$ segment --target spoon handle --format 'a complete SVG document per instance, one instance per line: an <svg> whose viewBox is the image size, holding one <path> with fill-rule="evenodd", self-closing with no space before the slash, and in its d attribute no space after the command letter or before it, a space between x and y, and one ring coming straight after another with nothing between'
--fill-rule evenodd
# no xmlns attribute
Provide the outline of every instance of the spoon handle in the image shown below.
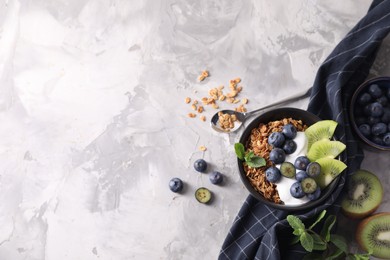
<svg viewBox="0 0 390 260"><path fill-rule="evenodd" d="M305 98L310 96L312 88L310 88L305 91L306 92L299 93L293 96L286 98L274 103L268 105L258 109L245 113L244 114L245 117L248 117L256 113L264 110L270 108L297 101Z"/></svg>

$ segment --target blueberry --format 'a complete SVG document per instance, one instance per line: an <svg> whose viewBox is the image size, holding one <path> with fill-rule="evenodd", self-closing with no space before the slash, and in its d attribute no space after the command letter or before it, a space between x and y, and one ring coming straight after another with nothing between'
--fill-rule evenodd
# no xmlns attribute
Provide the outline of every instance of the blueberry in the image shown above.
<svg viewBox="0 0 390 260"><path fill-rule="evenodd" d="M381 137L377 136L373 136L371 139L371 141L379 145L383 145L383 141Z"/></svg>
<svg viewBox="0 0 390 260"><path fill-rule="evenodd" d="M206 161L202 159L199 159L194 162L194 167L196 171L204 173L205 172L206 172L207 167L207 163Z"/></svg>
<svg viewBox="0 0 390 260"><path fill-rule="evenodd" d="M369 103L372 99L370 94L366 93L361 94L358 98L357 101L357 103L360 105L365 105Z"/></svg>
<svg viewBox="0 0 390 260"><path fill-rule="evenodd" d="M301 171L297 172L295 177L298 182L299 180L299 182L303 180L304 179L309 177L307 173L305 172L307 171Z"/></svg>
<svg viewBox="0 0 390 260"><path fill-rule="evenodd" d="M280 132L272 132L268 138L268 142L271 146L276 147L282 147L284 143L285 139L284 135Z"/></svg>
<svg viewBox="0 0 390 260"><path fill-rule="evenodd" d="M294 178L296 173L296 169L292 163L288 162L283 162L280 166L280 173L284 176L290 178Z"/></svg>
<svg viewBox="0 0 390 260"><path fill-rule="evenodd" d="M182 191L184 185L183 184L182 180L178 178L172 178L169 183L169 187L171 191L176 193Z"/></svg>
<svg viewBox="0 0 390 260"><path fill-rule="evenodd" d="M380 118L371 116L367 118L367 122L369 125L373 125L380 122Z"/></svg>
<svg viewBox="0 0 390 260"><path fill-rule="evenodd" d="M305 194L302 189L301 183L300 182L296 182L292 184L290 188L290 194L295 198L302 198Z"/></svg>
<svg viewBox="0 0 390 260"><path fill-rule="evenodd" d="M390 108L385 108L384 112L381 118L381 122L385 123L389 123L390 121Z"/></svg>
<svg viewBox="0 0 390 260"><path fill-rule="evenodd" d="M359 126L359 130L361 133L363 135L367 137L371 135L371 127L367 124L363 124Z"/></svg>
<svg viewBox="0 0 390 260"><path fill-rule="evenodd" d="M297 129L291 124L287 124L283 126L282 131L282 132L286 138L287 139L294 139L296 137L297 133Z"/></svg>
<svg viewBox="0 0 390 260"><path fill-rule="evenodd" d="M388 104L388 100L386 96L382 96L378 98L377 97L377 102L379 103L384 107Z"/></svg>
<svg viewBox="0 0 390 260"><path fill-rule="evenodd" d="M384 145L386 146L390 146L390 132L387 132L383 137L383 138L382 140Z"/></svg>
<svg viewBox="0 0 390 260"><path fill-rule="evenodd" d="M375 102L369 105L369 111L371 116L374 117L381 117L384 111L383 107L379 102Z"/></svg>
<svg viewBox="0 0 390 260"><path fill-rule="evenodd" d="M297 145L295 141L291 140L286 140L283 146L283 150L284 150L286 154L291 154L295 152L297 148Z"/></svg>
<svg viewBox="0 0 390 260"><path fill-rule="evenodd" d="M294 163L295 168L299 170L306 170L307 166L310 162L310 160L305 156L301 156L297 157Z"/></svg>
<svg viewBox="0 0 390 260"><path fill-rule="evenodd" d="M374 124L371 129L371 133L376 136L383 134L387 132L387 125L383 123L379 122L381 123Z"/></svg>
<svg viewBox="0 0 390 260"><path fill-rule="evenodd" d="M218 184L222 183L223 179L223 175L219 172L217 171L213 171L209 176L210 182L213 184Z"/></svg>
<svg viewBox="0 0 390 260"><path fill-rule="evenodd" d="M364 117L357 117L355 120L356 124L359 125L367 123L367 119Z"/></svg>
<svg viewBox="0 0 390 260"><path fill-rule="evenodd" d="M315 180L314 179L309 177L310 178L305 178L305 179L301 181L302 190L307 194L309 194L315 192L318 186Z"/></svg>
<svg viewBox="0 0 390 260"><path fill-rule="evenodd" d="M266 178L269 182L274 183L279 181L281 177L281 174L279 169L273 166L267 169L265 173L266 177Z"/></svg>
<svg viewBox="0 0 390 260"><path fill-rule="evenodd" d="M279 148L275 148L271 150L269 157L272 162L276 164L279 164L285 161L286 154L285 153L283 149Z"/></svg>
<svg viewBox="0 0 390 260"><path fill-rule="evenodd" d="M376 84L371 84L373 85L369 86L368 93L374 98L378 98L382 95L382 91L378 85Z"/></svg>
<svg viewBox="0 0 390 260"><path fill-rule="evenodd" d="M316 176L320 175L321 171L321 165L319 163L315 162L310 162L312 163L309 163L306 169L306 173L311 177L318 177Z"/></svg>
<svg viewBox="0 0 390 260"><path fill-rule="evenodd" d="M307 195L308 199L311 201L316 200L320 197L321 193L321 190L319 186L318 186L315 192L308 194Z"/></svg>

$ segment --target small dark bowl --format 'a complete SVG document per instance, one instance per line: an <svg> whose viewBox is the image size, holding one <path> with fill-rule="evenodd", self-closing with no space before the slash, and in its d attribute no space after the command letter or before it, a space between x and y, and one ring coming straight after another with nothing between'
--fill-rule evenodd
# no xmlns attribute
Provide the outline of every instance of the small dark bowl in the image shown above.
<svg viewBox="0 0 390 260"><path fill-rule="evenodd" d="M320 118L313 114L304 110L299 109L295 108L279 108L264 113L255 118L246 128L240 138L239 142L245 145L250 137L252 129L257 128L260 123L267 123L271 121L280 120L284 118L292 118L296 120L302 120L303 123L309 126L321 120ZM332 183L322 191L320 198L314 201L310 201L306 203L299 205L289 205L277 204L268 200L261 195L251 184L245 173L242 161L238 159L238 166L241 179L247 189L253 197L267 205L278 209L290 211L304 210L307 209L312 208L321 204L329 197L337 186L342 173L332 181ZM343 152L339 159L343 159L346 153ZM335 134L337 136L337 130Z"/></svg>
<svg viewBox="0 0 390 260"><path fill-rule="evenodd" d="M369 80L360 85L356 90L352 96L351 101L349 105L349 112L351 124L354 132L358 137L364 145L364 146L370 150L383 151L390 151L390 146L384 146L386 145L376 143L363 135L359 129L359 122L363 116L360 117L357 115L360 108L360 113L364 113L363 110L363 106L358 103L358 99L360 95L366 92L371 85L376 84L383 90L387 91L390 87L390 77L377 77ZM387 107L390 107L390 98L388 98L388 103ZM389 128L386 132L390 132ZM387 126L390 123L386 123Z"/></svg>

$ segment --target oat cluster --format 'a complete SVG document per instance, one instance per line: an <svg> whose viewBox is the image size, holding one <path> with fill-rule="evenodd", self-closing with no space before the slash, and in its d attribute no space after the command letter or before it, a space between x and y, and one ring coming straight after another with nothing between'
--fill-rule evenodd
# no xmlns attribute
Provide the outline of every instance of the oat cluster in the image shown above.
<svg viewBox="0 0 390 260"><path fill-rule="evenodd" d="M230 115L230 114L225 113L221 112L218 113L219 119L218 121L220 128L226 131L229 131L234 128L234 122L238 121L237 120L237 118L235 114Z"/></svg>
<svg viewBox="0 0 390 260"><path fill-rule="evenodd" d="M252 168L244 163L244 168L246 175L250 182L253 187L263 196L268 200L278 204L283 204L279 196L277 189L277 185L266 180L265 172L268 167L273 166L273 164L269 159L269 154L272 149L272 146L268 144L268 138L271 133L276 132L280 132L283 126L290 123L294 125L298 131L304 131L307 127L301 120L297 120L290 118L283 118L283 119L270 122L266 124L262 123L256 128L252 129L250 137L246 145L246 150L253 151L255 155L262 157L266 160L267 163L266 166L257 168Z"/></svg>
<svg viewBox="0 0 390 260"><path fill-rule="evenodd" d="M244 105L249 102L247 98L242 98L241 100L237 98L243 87L238 85L241 81L241 78L236 78L229 81L229 88L228 92L224 91L224 86L222 85L208 90L208 96L201 97L201 105L196 99L192 100L189 96L185 98L185 103L190 104L192 112L188 113L187 116L191 118L195 118L199 115L200 120L206 122L206 116L202 114L205 110L205 107L208 106L214 109L219 109L218 102L226 102L232 104L242 103L238 106L233 109L239 112L246 112L247 110ZM228 131L234 127L234 123L238 119L233 116L227 115L220 117L219 123L223 129ZM202 81L209 76L209 72L205 69L198 77L198 81Z"/></svg>

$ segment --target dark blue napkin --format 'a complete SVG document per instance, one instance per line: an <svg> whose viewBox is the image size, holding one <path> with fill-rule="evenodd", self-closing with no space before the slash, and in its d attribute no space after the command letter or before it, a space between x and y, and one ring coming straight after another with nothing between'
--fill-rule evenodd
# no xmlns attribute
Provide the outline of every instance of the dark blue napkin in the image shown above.
<svg viewBox="0 0 390 260"><path fill-rule="evenodd" d="M344 186L346 177L359 167L364 156L357 142L352 134L349 122L347 106L353 92L366 78L382 41L390 31L390 1L374 0L367 14L343 39L320 67L314 83L308 110L324 119L333 119L339 123L338 136L347 146L347 155L346 162L348 166L347 173L342 176L338 187L329 199L322 205L312 210L301 212L293 212L303 220L313 217L323 210L336 214L340 207L338 197ZM292 232L285 218L289 213L284 211L271 208L259 202L253 197L249 195L239 212L223 244L220 254L218 259L301 259L305 252L300 247L290 248L288 244Z"/></svg>

